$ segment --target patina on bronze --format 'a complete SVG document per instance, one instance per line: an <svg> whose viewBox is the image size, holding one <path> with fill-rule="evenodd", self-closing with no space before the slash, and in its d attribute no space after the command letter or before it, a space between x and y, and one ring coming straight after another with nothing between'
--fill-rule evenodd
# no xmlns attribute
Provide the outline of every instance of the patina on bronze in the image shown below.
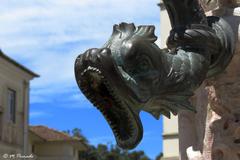
<svg viewBox="0 0 240 160"><path fill-rule="evenodd" d="M122 23L113 27L113 32L110 38L102 48L93 48L78 56L75 63L75 74L78 85L84 94L101 112L111 127L115 136L118 145L125 149L132 149L141 141L143 133L142 124L139 115L141 110L148 112L158 119L161 114L170 117L170 112L176 115L180 109L196 111L190 103L188 99L193 95L193 93L207 77L216 75L225 69L231 59L233 54L234 42L231 29L225 21L217 17L206 17L197 0L164 0L172 25L172 30L168 39L168 49L161 50L154 42L158 39L154 34L154 26L140 26L136 27L134 24Z"/></svg>

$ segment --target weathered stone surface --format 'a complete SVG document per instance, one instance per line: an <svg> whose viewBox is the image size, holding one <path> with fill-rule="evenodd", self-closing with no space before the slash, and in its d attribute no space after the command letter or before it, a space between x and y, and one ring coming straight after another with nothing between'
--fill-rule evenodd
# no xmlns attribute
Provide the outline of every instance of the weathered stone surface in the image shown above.
<svg viewBox="0 0 240 160"><path fill-rule="evenodd" d="M179 116L179 126L185 128L189 128L188 130L180 129L179 133L180 139L180 145L181 159L184 160L188 159L191 160L240 160L240 41L239 43L240 31L239 27L240 19L240 7L237 7L237 1L224 1L212 1L210 6L204 6L209 15L216 15L224 18L231 26L236 34L236 47L235 54L230 64L225 71L225 72L217 76L206 81L198 91L193 99L193 103L197 108L198 113L193 116L192 113L181 113ZM206 4L204 0L201 2ZM187 121L183 119L189 119ZM211 9L216 9L212 11Z"/></svg>

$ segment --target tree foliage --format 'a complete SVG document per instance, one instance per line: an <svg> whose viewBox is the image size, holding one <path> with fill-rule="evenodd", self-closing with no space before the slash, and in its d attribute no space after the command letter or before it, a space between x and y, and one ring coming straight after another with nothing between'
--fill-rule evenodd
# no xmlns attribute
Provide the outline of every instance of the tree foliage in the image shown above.
<svg viewBox="0 0 240 160"><path fill-rule="evenodd" d="M130 152L122 149L117 146L113 145L110 146L112 147L107 147L107 146L103 144L100 144L96 147L92 147L90 152L89 150L89 154L90 153L88 156L94 159L88 159L91 160L150 160L147 156L143 151L136 151Z"/></svg>
<svg viewBox="0 0 240 160"><path fill-rule="evenodd" d="M150 158L143 152L145 151L134 151L130 152L126 150L124 150L120 148L116 145L112 145L108 146L104 144L98 144L96 147L88 144L88 141L86 137L82 135L81 130L82 129L76 128L75 128L71 130L62 131L65 133L73 137L75 137L83 139L89 146L89 150L85 153L83 155L84 159L89 160L150 160ZM162 154L161 154L155 159L160 160L157 158L161 158Z"/></svg>
<svg viewBox="0 0 240 160"><path fill-rule="evenodd" d="M61 131L64 133L69 135L70 136L75 137L81 139L82 139L83 142L87 144L88 144L88 141L86 137L84 136L83 135L81 131L81 129L77 128L72 129L71 131L69 130Z"/></svg>

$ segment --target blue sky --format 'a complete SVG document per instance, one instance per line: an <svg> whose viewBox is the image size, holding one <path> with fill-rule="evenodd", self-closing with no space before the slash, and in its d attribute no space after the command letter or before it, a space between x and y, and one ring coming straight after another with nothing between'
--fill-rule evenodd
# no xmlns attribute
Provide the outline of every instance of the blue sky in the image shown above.
<svg viewBox="0 0 240 160"><path fill-rule="evenodd" d="M60 130L64 130L71 129L76 127L81 128L82 132L89 140L91 144L103 143L108 144L115 143L111 130L102 116L88 101L81 93L78 88L74 78L73 67L75 58L89 48L100 48L111 35L113 24L117 24L121 22L133 22L137 25L146 24L156 25L156 35L159 36L160 14L160 10L157 4L158 0L94 0L1 0L0 11L0 47L4 53L41 75L41 77L33 80L31 84L30 117L30 123L33 125L45 125ZM141 113L141 117L145 131L143 139L141 143L136 149L144 150L152 159L162 151L162 141L161 137L162 131L162 119L158 121L146 113Z"/></svg>

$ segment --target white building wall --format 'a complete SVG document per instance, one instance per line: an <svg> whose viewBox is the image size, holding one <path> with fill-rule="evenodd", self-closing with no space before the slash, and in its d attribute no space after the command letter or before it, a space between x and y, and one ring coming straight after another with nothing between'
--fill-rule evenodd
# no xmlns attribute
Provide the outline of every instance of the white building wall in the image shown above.
<svg viewBox="0 0 240 160"><path fill-rule="evenodd" d="M29 82L33 77L12 63L5 59L0 56L0 156L7 153L10 154L16 154L20 153L22 154L26 151L27 137L26 139L28 133L24 133L28 128L28 98L29 100L28 94ZM9 118L8 97L8 89L13 89L16 93L16 123L11 122Z"/></svg>
<svg viewBox="0 0 240 160"><path fill-rule="evenodd" d="M171 31L171 26L168 15L167 10L161 7L160 16L160 40L161 48L166 48L166 41L169 35L170 29ZM162 4L164 3L160 2L160 6L164 5Z"/></svg>
<svg viewBox="0 0 240 160"><path fill-rule="evenodd" d="M71 145L69 145L62 143L43 143L45 142L39 144L35 144L35 152L39 157L44 156L72 156L74 155L73 148Z"/></svg>
<svg viewBox="0 0 240 160"><path fill-rule="evenodd" d="M39 160L78 160L78 155L77 152L79 151L72 146L73 145L67 144L68 143L64 141L62 142L45 142L34 144L34 151L35 155L37 155L36 159Z"/></svg>
<svg viewBox="0 0 240 160"><path fill-rule="evenodd" d="M164 159L169 160L173 160L178 159L179 155L179 149L178 130L178 117L173 115L171 115L171 119L169 119L165 117L163 119L163 155ZM161 9L160 16L160 40L161 48L166 48L166 44L167 38L169 35L171 29L171 25L169 19L167 11L164 7L162 1L163 0L160 0L160 5Z"/></svg>

